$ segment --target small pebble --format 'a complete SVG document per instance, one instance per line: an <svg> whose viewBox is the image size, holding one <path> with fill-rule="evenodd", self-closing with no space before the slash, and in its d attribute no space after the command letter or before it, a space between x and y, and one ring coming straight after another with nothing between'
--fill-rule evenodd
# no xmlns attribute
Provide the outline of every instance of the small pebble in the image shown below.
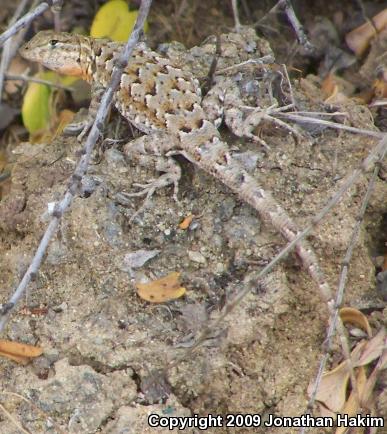
<svg viewBox="0 0 387 434"><path fill-rule="evenodd" d="M200 252L194 251L188 251L188 256L190 260L197 263L204 264L206 263L206 259L205 258Z"/></svg>

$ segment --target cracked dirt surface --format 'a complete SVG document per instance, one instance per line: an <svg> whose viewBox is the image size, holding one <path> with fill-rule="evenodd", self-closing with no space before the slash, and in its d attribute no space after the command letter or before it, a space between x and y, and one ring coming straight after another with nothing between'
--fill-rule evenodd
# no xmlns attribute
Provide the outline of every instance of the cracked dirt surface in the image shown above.
<svg viewBox="0 0 387 434"><path fill-rule="evenodd" d="M147 415L153 412L173 415L243 413L273 414L291 416L305 411L307 401L306 388L315 375L325 333L327 313L315 286L295 255L291 255L270 275L271 284L255 288L227 318L224 329L218 332L197 352L168 372L169 397L153 404L144 393L142 380L153 370L163 368L166 362L184 351L184 346L208 316L215 317L227 298L255 280L258 272L285 244L280 236L249 207L218 182L179 157L183 170L178 203L172 200L171 189L158 192L147 209L130 225L129 218L141 204L141 199L133 199L127 207L114 200L116 192L131 191L133 182L145 181L154 175L152 169L133 165L117 146L107 150L102 159L91 166L84 187L83 197L76 198L49 249L46 260L22 304L27 308L12 316L6 338L43 346L44 355L25 368L1 359L0 389L22 394L38 406L68 433L127 433L154 432L147 425ZM255 145L233 137L225 130L228 142L238 147L250 170L302 227L336 190L342 177L357 165L377 142L367 137L327 129L298 141L276 129L267 138L272 150L266 154ZM0 273L2 296L5 300L25 269L47 223L46 204L60 198L74 167L78 144L72 139L60 137L50 144L33 145L26 143L17 148L18 158L12 176L12 191L0 204ZM379 236L381 222L386 212L386 182L378 179L353 259L345 300L346 305L371 309L370 323L377 328L383 321L383 305L375 289L372 240ZM333 289L337 283L340 266L367 183L367 177L363 176L310 238ZM133 282L161 277L173 271L180 271L187 295L164 305L150 305L137 296ZM55 426L27 403L6 397L6 406L33 433L58 433ZM292 82L296 99L304 110L314 110L321 102L316 77ZM349 124L374 129L371 115L366 108L348 102ZM138 268L130 268L125 261L126 254L140 250L160 250L156 256ZM189 65L209 63L210 41L203 48L195 47L186 54ZM190 213L198 216L188 230L179 229L178 224ZM18 432L4 417L0 422L0 432L9 434ZM45 306L43 315L30 313L35 306ZM207 432L246 432L221 429ZM267 46L265 42L255 37L257 45ZM172 45L169 54L180 51ZM266 433L279 432L265 428Z"/></svg>

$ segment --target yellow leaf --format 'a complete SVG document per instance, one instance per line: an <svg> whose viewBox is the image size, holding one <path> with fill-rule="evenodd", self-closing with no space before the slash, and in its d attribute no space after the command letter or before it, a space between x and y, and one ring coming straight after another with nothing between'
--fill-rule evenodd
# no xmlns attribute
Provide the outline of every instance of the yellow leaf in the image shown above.
<svg viewBox="0 0 387 434"><path fill-rule="evenodd" d="M122 42L127 41L135 22L138 12L136 11L130 11L128 8L127 2L123 0L110 0L101 7L94 18L90 31L90 35L95 38L102 38L107 37L115 41ZM147 32L147 22L144 26L144 31Z"/></svg>
<svg viewBox="0 0 387 434"><path fill-rule="evenodd" d="M137 289L138 295L143 299L150 302L155 303L160 303L179 298L180 297L185 294L186 290L184 287L180 287L180 273L174 272L166 276L157 280L147 283L138 283L135 285Z"/></svg>
<svg viewBox="0 0 387 434"><path fill-rule="evenodd" d="M31 82L28 87L23 99L22 112L22 116L23 122L30 134L36 133L38 131L45 130L49 128L50 119L52 111L52 101L51 99L52 91L49 86ZM46 80L54 81L56 74L51 72L45 72L37 75L36 77Z"/></svg>

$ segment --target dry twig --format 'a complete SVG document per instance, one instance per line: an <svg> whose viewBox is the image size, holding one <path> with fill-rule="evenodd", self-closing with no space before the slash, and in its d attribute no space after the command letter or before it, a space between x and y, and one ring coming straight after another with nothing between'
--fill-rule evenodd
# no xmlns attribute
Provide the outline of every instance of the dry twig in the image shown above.
<svg viewBox="0 0 387 434"><path fill-rule="evenodd" d="M340 200L344 193L355 184L361 174L367 172L379 162L383 160L387 151L387 136L385 133L377 145L361 163L359 167L342 181L341 186L336 193L316 215L312 219L308 226L303 230L276 255L260 272L256 278L259 280L272 270L276 264L286 257L295 247L298 243L311 233L314 229ZM252 289L251 287L246 287L224 306L218 318L212 322L207 322L194 343L185 353L171 362L167 367L168 368L175 366L182 360L186 358L207 339L225 318L225 317L237 307L243 299ZM333 300L327 300L331 316L336 321L331 321L329 328L328 336L334 335L335 323L341 325L340 319L336 317L336 307ZM325 356L321 362L321 370L323 371L326 361ZM343 330L339 330L340 335L344 335Z"/></svg>
<svg viewBox="0 0 387 434"><path fill-rule="evenodd" d="M14 38L9 38L6 42L3 47L0 66L0 102L2 98L2 93L5 74L8 68L10 63L16 52L19 44L15 44L14 49L12 49L13 42ZM11 27L13 25L22 13L28 1L29 0L22 0L19 4L10 22Z"/></svg>
<svg viewBox="0 0 387 434"><path fill-rule="evenodd" d="M142 0L136 22L133 30L120 56L112 75L111 81L104 93L93 125L85 143L82 156L74 172L70 181L69 186L62 200L56 205L50 222L36 251L31 263L14 293L9 300L8 305L10 308L4 313L0 313L0 331L3 330L13 309L24 293L30 281L35 278L41 264L49 243L57 229L64 212L68 209L79 189L83 177L87 171L93 149L100 135L101 129L107 116L109 106L111 105L115 91L119 84L122 73L126 65L134 47L138 40L149 11L152 0Z"/></svg>
<svg viewBox="0 0 387 434"><path fill-rule="evenodd" d="M333 311L329 323L330 324L324 344L326 349L320 361L319 367L313 386L311 394L307 407L308 412L312 411L316 398L317 394L322 378L326 364L329 358L330 350L332 346L337 322L339 318L339 310L342 305L344 296L345 286L347 279L351 258L359 235L361 225L371 195L380 169L380 164L375 163L375 165L372 176L369 182L366 193L364 197L356 220L356 224L353 230L346 254L342 262L340 277ZM304 434L308 429L304 427L300 429L299 433ZM360 402L358 393L355 389L358 398L357 401ZM347 363L352 359L348 358ZM349 369L350 373L353 369ZM357 384L355 382L351 384Z"/></svg>
<svg viewBox="0 0 387 434"><path fill-rule="evenodd" d="M237 0L231 0L232 7L234 19L235 27L236 32L239 32L241 27L241 25L239 17L239 13L238 9Z"/></svg>
<svg viewBox="0 0 387 434"><path fill-rule="evenodd" d="M6 73L5 75L5 79L8 80L19 80L23 81L36 83L46 85L50 87L52 87L69 91L73 91L73 88L68 86L62 85L59 83L55 83L50 81L29 76L23 74L17 75L19 74L12 74Z"/></svg>
<svg viewBox="0 0 387 434"><path fill-rule="evenodd" d="M34 10L26 14L18 20L10 27L4 32L0 36L0 48L5 42L5 41L18 32L22 28L29 24L31 22L37 17L43 13L48 9L50 5L45 2L40 3ZM55 5L61 0L52 0L52 4Z"/></svg>

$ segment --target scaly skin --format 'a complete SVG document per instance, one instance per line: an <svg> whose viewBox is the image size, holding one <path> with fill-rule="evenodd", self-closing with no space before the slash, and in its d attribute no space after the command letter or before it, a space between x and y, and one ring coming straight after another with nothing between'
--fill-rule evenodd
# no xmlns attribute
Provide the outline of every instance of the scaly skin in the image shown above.
<svg viewBox="0 0 387 434"><path fill-rule="evenodd" d="M142 43L138 43L122 76L120 85L115 97L115 105L122 115L137 128L146 134L157 136L151 147L143 151L156 151L161 155L171 150L179 151L199 167L209 173L229 187L244 201L256 209L261 216L267 220L290 242L298 233L296 226L287 214L268 192L264 191L253 177L252 177L231 157L227 143L222 141L215 125L206 114L201 104L202 98L198 80L189 73L179 68L168 59L149 49ZM106 87L109 83L115 60L124 45L102 39L94 39L83 36L45 31L39 33L19 50L21 55L27 59L37 62L59 73L79 76L91 83ZM305 241L297 245L296 249L305 267L318 285L326 302L331 298L329 287L319 267L317 258Z"/></svg>

